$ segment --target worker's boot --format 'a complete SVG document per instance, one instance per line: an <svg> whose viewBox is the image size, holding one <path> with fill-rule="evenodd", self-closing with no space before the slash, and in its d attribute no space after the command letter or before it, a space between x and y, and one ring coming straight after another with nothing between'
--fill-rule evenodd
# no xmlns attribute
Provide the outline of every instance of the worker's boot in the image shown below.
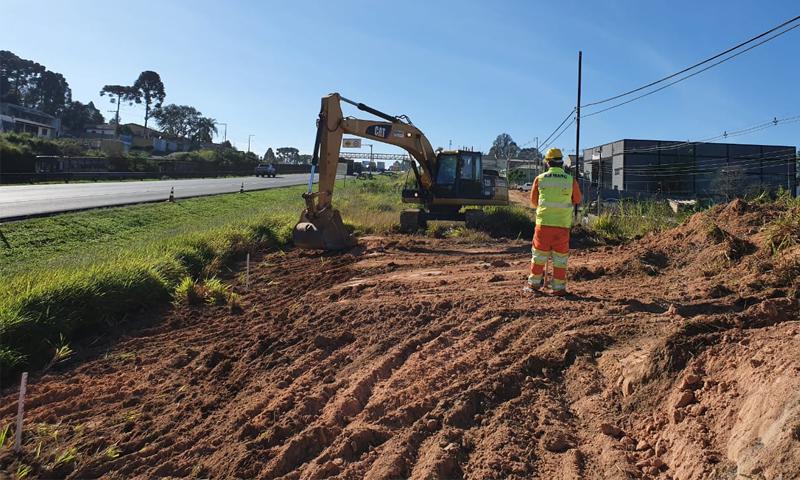
<svg viewBox="0 0 800 480"><path fill-rule="evenodd" d="M551 279L550 286L552 295L557 296L567 296L566 283L564 280L560 280L555 277Z"/></svg>
<svg viewBox="0 0 800 480"><path fill-rule="evenodd" d="M531 293L538 292L543 288L544 279L540 276L533 275L529 275L526 286L523 291Z"/></svg>

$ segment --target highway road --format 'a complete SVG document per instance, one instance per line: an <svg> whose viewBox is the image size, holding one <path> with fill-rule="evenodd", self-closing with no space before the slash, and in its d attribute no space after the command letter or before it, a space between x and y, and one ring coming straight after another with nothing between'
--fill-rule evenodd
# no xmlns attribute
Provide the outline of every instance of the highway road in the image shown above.
<svg viewBox="0 0 800 480"><path fill-rule="evenodd" d="M171 180L111 182L31 185L0 186L0 221L86 209L167 200L169 196L170 190L173 186L175 199L218 194L238 192L243 182L245 191L305 184L308 180L308 174L286 174L276 178L242 177Z"/></svg>

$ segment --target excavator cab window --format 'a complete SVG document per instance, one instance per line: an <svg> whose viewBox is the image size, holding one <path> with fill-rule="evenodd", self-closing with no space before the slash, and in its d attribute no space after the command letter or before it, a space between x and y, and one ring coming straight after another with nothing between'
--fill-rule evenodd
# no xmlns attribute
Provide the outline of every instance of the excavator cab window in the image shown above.
<svg viewBox="0 0 800 480"><path fill-rule="evenodd" d="M441 153L438 158L438 169L436 173L436 183L433 189L436 195L444 197L479 197L482 193L481 183L482 179L482 161L480 153L459 151L458 153Z"/></svg>
<svg viewBox="0 0 800 480"><path fill-rule="evenodd" d="M459 152L460 160L460 172L458 186L458 195L466 197L480 196L482 188L481 185L482 161L480 153L470 152Z"/></svg>
<svg viewBox="0 0 800 480"><path fill-rule="evenodd" d="M460 172L460 180L464 180L471 181L475 180L475 158L471 155L467 154L463 154L462 159Z"/></svg>
<svg viewBox="0 0 800 480"><path fill-rule="evenodd" d="M438 168L435 188L438 195L446 194L451 194L455 193L455 187L458 169L458 155L444 154L439 156L438 161Z"/></svg>

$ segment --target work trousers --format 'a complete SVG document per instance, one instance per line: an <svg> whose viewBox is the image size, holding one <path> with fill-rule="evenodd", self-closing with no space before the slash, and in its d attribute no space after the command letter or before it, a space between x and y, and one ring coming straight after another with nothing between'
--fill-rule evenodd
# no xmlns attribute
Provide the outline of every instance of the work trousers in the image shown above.
<svg viewBox="0 0 800 480"><path fill-rule="evenodd" d="M566 272L569 253L569 242L570 228L536 225L532 248L532 258L530 274L528 278L529 284L534 287L542 286L548 259L552 259L552 279L550 285L553 291L566 290Z"/></svg>

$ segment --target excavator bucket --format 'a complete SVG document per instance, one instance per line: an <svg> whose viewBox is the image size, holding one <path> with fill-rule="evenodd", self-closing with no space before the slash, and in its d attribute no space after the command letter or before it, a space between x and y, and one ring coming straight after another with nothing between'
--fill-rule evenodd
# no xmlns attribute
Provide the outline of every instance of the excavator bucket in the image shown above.
<svg viewBox="0 0 800 480"><path fill-rule="evenodd" d="M338 210L328 208L312 216L305 210L302 214L298 223L295 227L293 233L293 241L295 246L306 249L327 250L344 250L355 246L357 242L355 237L345 227Z"/></svg>

